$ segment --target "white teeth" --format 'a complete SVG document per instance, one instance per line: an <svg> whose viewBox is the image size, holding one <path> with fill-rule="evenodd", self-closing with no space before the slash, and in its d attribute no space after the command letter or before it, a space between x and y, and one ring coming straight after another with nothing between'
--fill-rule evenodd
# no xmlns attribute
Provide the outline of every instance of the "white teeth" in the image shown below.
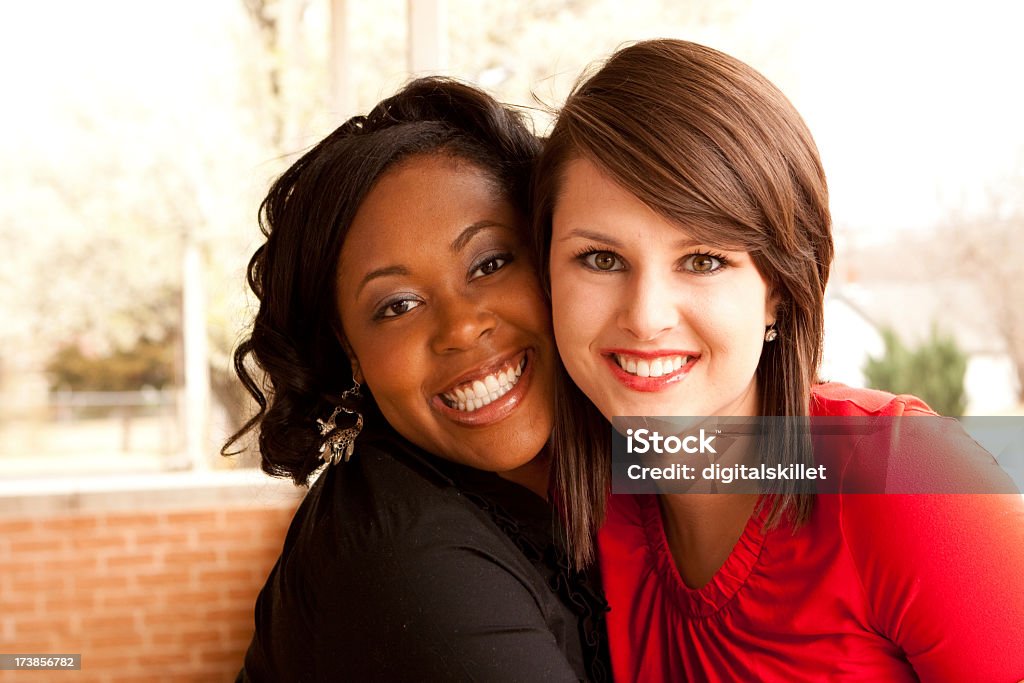
<svg viewBox="0 0 1024 683"><path fill-rule="evenodd" d="M499 399L511 390L518 382L526 363L526 356L513 368L508 367L467 384L462 385L440 395L448 406L465 412L474 411Z"/></svg>
<svg viewBox="0 0 1024 683"><path fill-rule="evenodd" d="M620 354L615 354L615 359L618 365L628 373L642 377L659 377L668 375L678 370L690 360L690 356L668 356L654 359L650 361L645 359L632 357Z"/></svg>

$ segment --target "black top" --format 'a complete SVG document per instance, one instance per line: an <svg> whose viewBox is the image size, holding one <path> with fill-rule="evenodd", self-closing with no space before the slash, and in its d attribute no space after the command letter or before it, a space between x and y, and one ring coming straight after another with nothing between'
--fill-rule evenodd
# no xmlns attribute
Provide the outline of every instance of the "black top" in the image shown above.
<svg viewBox="0 0 1024 683"><path fill-rule="evenodd" d="M552 539L552 508L538 496L497 476L437 459L398 438L360 439L351 462L326 469L313 485L293 518L280 556L258 598L255 611L255 633L237 681L419 680L544 681L606 680L608 669L603 624L604 600L583 575L573 572Z"/></svg>

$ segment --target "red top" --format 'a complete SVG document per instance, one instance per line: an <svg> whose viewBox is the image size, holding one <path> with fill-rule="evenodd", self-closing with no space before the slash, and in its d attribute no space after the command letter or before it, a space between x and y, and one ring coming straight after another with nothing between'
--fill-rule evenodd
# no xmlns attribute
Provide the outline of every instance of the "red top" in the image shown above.
<svg viewBox="0 0 1024 683"><path fill-rule="evenodd" d="M730 556L707 585L694 591L679 576L667 544L656 495L615 495L610 498L607 520L598 537L599 557L610 611L607 620L615 681L1019 681L1024 678L1024 503L1018 495L848 495L817 495L809 521L796 531L785 523L766 533L761 529L765 511L752 515ZM814 389L811 412L816 416L935 415L919 399L825 383Z"/></svg>

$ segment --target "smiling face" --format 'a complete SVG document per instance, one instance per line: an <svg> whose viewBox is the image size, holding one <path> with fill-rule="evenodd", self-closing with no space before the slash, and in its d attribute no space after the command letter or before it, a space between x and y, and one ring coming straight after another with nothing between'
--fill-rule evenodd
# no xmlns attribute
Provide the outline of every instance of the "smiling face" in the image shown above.
<svg viewBox="0 0 1024 683"><path fill-rule="evenodd" d="M551 431L554 358L548 312L524 240L523 219L497 190L493 179L473 164L442 153L413 156L385 172L367 195L356 214L341 251L337 291L340 317L357 379L367 384L387 421L403 436L436 456L484 470L506 472L530 462L543 447Z"/></svg>
<svg viewBox="0 0 1024 683"><path fill-rule="evenodd" d="M765 327L775 322L774 305L765 282L747 253L721 250L692 240L683 227L659 215L610 178L593 162L580 158L567 163L553 211L550 265L554 327L558 350L571 377L605 417L649 415L707 416L718 415L753 416L760 411L755 373L764 343Z"/></svg>

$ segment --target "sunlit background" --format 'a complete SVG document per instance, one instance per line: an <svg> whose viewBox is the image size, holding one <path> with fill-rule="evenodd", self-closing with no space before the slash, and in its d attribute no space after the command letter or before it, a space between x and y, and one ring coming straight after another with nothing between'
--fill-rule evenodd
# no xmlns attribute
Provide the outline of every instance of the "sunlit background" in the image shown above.
<svg viewBox="0 0 1024 683"><path fill-rule="evenodd" d="M229 359L254 310L244 284L244 266L259 241L256 208L272 180L307 147L417 74L442 73L472 81L533 114L540 133L585 66L632 39L682 37L725 50L761 70L791 97L816 136L830 181L838 254L828 295L825 378L921 395L944 414L1024 414L1024 93L1022 88L1024 5L996 0L949 3L867 0L855 4L809 0L524 0L516 3L470 0L181 0L161 3L121 0L0 2L0 386L0 652L85 652L80 681L107 681L114 673L154 680L229 680L252 633L252 603L279 548L298 494L253 472L254 454L222 458L218 448L253 410L229 370Z"/></svg>
<svg viewBox="0 0 1024 683"><path fill-rule="evenodd" d="M922 393L900 366L864 373L869 356L885 356L885 329L893 329L908 364L923 345L921 367L943 366L952 386L926 398L951 413L998 414L1020 411L1024 342L1023 245L1016 238L1024 221L1024 91L1018 86L1024 53L1020 4L993 1L961 3L699 0L694 2L535 0L513 3L475 1L187 0L171 3L47 1L6 4L0 12L0 40L4 101L0 116L0 247L5 255L0 288L0 471L3 475L233 467L253 460L222 461L216 446L251 411L227 366L252 309L243 284L243 266L257 243L256 208L269 183L299 152L418 73L442 72L481 84L505 101L531 108L540 131L584 67L629 40L663 35L697 40L734 54L760 69L790 96L816 135L830 180L839 256L830 294L825 378ZM963 375L964 400L956 402L956 374Z"/></svg>

